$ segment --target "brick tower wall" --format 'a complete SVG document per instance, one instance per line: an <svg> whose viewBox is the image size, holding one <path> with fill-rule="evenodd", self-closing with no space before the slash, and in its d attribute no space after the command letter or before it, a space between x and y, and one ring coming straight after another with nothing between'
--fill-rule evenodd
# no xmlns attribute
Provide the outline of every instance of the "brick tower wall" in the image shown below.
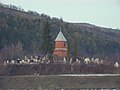
<svg viewBox="0 0 120 90"><path fill-rule="evenodd" d="M56 41L55 46L55 48L67 48L66 42L64 41Z"/></svg>
<svg viewBox="0 0 120 90"><path fill-rule="evenodd" d="M65 41L56 41L55 46L54 54L61 57L67 57L67 45Z"/></svg>

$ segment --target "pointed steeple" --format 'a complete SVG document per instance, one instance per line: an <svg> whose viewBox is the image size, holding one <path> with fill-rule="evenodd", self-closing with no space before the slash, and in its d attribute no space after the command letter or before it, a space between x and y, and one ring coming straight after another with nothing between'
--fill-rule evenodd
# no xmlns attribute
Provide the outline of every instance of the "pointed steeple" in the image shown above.
<svg viewBox="0 0 120 90"><path fill-rule="evenodd" d="M61 26L60 28L60 31L55 40L56 41L67 41L63 34L61 30Z"/></svg>

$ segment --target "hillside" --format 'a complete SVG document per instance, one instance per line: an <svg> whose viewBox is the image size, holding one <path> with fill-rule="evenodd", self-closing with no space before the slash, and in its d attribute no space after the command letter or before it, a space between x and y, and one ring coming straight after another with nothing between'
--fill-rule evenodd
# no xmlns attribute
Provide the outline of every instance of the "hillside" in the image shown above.
<svg viewBox="0 0 120 90"><path fill-rule="evenodd" d="M120 30L108 28L101 27L93 25L86 23L72 23L66 22L61 19L55 18L56 17L51 18L50 16L43 14L38 14L37 12L29 11L27 12L23 10L19 10L15 8L11 7L0 5L0 58L4 59L8 59L12 56L15 58L21 58L25 55L36 54L43 54L42 49L42 44L43 40L42 39L42 34L46 23L47 21L50 25L52 39L54 40L59 31L59 27L61 26L62 27L62 31L70 44L70 52L71 56L74 56L74 33L77 32L78 32L78 53L79 57L88 57L86 56L94 57L98 57L106 59L116 60L119 61L120 55ZM12 54L11 52L12 50Z"/></svg>

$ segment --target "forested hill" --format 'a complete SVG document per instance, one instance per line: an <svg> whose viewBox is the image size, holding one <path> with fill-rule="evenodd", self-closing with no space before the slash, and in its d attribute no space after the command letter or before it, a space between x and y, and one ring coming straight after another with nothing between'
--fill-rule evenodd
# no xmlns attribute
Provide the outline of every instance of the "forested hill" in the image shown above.
<svg viewBox="0 0 120 90"><path fill-rule="evenodd" d="M0 4L0 58L4 58L5 59L10 58L10 56L13 56L14 58L23 57L24 55L35 54L42 54L43 50L42 42L43 42L42 34L45 27L46 22L48 22L50 26L51 34L53 40L54 40L59 31L59 27L61 26L62 27L62 31L67 39L69 43L69 50L71 55L74 56L74 50L75 44L74 46L75 36L75 32L79 33L78 34L78 56L87 56L96 57L107 58L109 57L110 59L119 60L120 56L120 30L113 29L100 27L86 23L72 23L66 22L61 19L60 19L53 17L52 18L49 16L44 14L40 14L36 12L32 11L29 11L27 12L20 8L10 5L4 5Z"/></svg>

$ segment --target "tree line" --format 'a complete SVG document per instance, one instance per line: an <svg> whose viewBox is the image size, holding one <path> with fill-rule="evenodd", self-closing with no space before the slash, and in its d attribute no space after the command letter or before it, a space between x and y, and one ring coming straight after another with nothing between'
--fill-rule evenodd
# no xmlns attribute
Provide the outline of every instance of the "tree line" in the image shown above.
<svg viewBox="0 0 120 90"><path fill-rule="evenodd" d="M53 43L52 35L51 35L49 22L46 21L41 24L42 23L38 20L35 20L31 21L25 18L22 18L16 17L2 13L0 15L1 22L0 29L0 53L2 58L4 54L4 59L17 58L23 57L25 55L29 53L30 54L34 54L43 53L45 54L50 53L50 55L53 51L53 46L52 48L54 41ZM40 28L40 26L42 27L44 28ZM19 55L17 54L18 52L19 54Z"/></svg>

